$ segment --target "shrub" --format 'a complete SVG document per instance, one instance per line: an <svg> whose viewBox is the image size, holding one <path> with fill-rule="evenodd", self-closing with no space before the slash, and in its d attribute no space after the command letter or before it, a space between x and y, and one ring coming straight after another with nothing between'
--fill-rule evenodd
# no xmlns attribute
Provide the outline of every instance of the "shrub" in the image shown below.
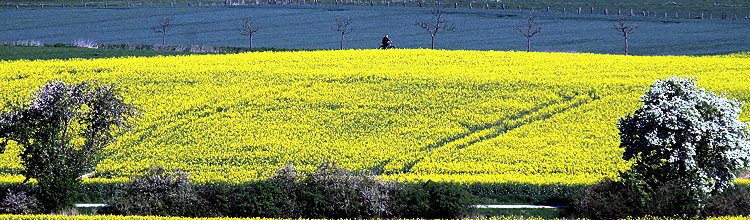
<svg viewBox="0 0 750 220"><path fill-rule="evenodd" d="M44 43L40 42L42 41L32 40L28 40L24 41L6 42L0 42L0 45L5 46L31 46L40 47L44 46Z"/></svg>
<svg viewBox="0 0 750 220"><path fill-rule="evenodd" d="M414 183L404 183L395 187L392 198L389 205L393 217L404 218L419 218L427 216L430 211L430 195L425 189L422 184Z"/></svg>
<svg viewBox="0 0 750 220"><path fill-rule="evenodd" d="M229 202L233 204L231 212L227 212L227 216L240 217L276 217L282 215L283 203L283 196L285 193L277 182L267 181L258 181L239 185L233 194L230 198Z"/></svg>
<svg viewBox="0 0 750 220"><path fill-rule="evenodd" d="M27 193L23 191L12 191L9 189L6 194L4 198L0 204L0 210L2 213L13 214L32 214L39 213L41 207L38 201L34 196Z"/></svg>
<svg viewBox="0 0 750 220"><path fill-rule="evenodd" d="M237 184L216 183L210 184L194 185L184 172L170 172L160 167L150 169L144 176L139 177L116 192L108 214L209 217L214 216L287 218L379 218L383 217L436 218L459 217L469 211L469 206L475 202L464 186L451 183L438 183L432 182L407 184L380 180L372 176L355 174L336 166L334 163L327 163L319 167L315 172L303 174L290 165L280 170L270 180Z"/></svg>
<svg viewBox="0 0 750 220"><path fill-rule="evenodd" d="M92 41L88 40L78 39L79 40L75 40L73 44L74 47L85 48L90 48L94 49L99 48L98 44Z"/></svg>
<svg viewBox="0 0 750 220"><path fill-rule="evenodd" d="M196 207L196 216L205 217L230 216L236 216L231 214L235 209L235 204L233 204L236 188L237 186L233 184L219 183L207 183L194 186L195 190L202 205Z"/></svg>
<svg viewBox="0 0 750 220"><path fill-rule="evenodd" d="M469 207L479 202L462 184L428 181L423 183L401 183L394 189L392 199L389 205L393 217L402 218L458 218L470 214L473 210Z"/></svg>
<svg viewBox="0 0 750 220"><path fill-rule="evenodd" d="M171 216L200 216L197 210L202 203L192 182L189 178L189 174L181 171L170 172L161 167L155 167L148 170L146 174L138 177L129 184L125 186L122 190L118 191L110 203L114 212L131 215L148 215Z"/></svg>
<svg viewBox="0 0 750 220"><path fill-rule="evenodd" d="M298 205L304 217L349 218L369 218L385 216L389 215L388 204L394 183L379 180L372 176L362 175L357 175L339 167L334 163L325 163L317 168L317 170L311 174L307 175L297 182L295 197L298 201Z"/></svg>
<svg viewBox="0 0 750 220"><path fill-rule="evenodd" d="M303 177L299 170L290 164L288 164L283 168L275 172L277 173L269 180L275 183L281 188L284 193L279 197L283 211L279 217L288 218L301 217L303 212L297 196L300 194L302 185L299 183Z"/></svg>
<svg viewBox="0 0 750 220"><path fill-rule="evenodd" d="M705 216L746 216L750 215L750 186L746 185L736 185L729 189L728 189L721 193L714 196L709 200L707 205L703 214Z"/></svg>
<svg viewBox="0 0 750 220"><path fill-rule="evenodd" d="M452 183L447 183L428 181L423 184L423 187L430 197L429 213L422 217L429 218L458 218L463 216L473 210L468 206L473 204L477 201L463 186Z"/></svg>

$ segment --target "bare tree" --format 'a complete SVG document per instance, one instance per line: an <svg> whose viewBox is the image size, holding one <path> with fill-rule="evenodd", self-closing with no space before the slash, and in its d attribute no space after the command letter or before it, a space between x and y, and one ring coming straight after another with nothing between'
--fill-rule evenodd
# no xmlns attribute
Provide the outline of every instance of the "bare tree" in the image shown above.
<svg viewBox="0 0 750 220"><path fill-rule="evenodd" d="M254 17L242 17L242 24L240 28L239 27L240 35L249 37L249 47L252 48L253 46L253 41L252 37L254 33L261 29L260 28L257 24L254 23Z"/></svg>
<svg viewBox="0 0 750 220"><path fill-rule="evenodd" d="M162 45L166 45L166 37L171 28L174 18L174 16L168 16L170 17L165 17L163 21L158 25L152 27L152 29L155 33L159 33L162 34Z"/></svg>
<svg viewBox="0 0 750 220"><path fill-rule="evenodd" d="M440 30L450 31L455 30L455 25L446 21L444 17L448 12L446 10L437 6L430 11L432 15L430 19L423 19L417 20L416 25L425 30L430 34L431 38L431 49L435 49L435 39L437 35Z"/></svg>
<svg viewBox="0 0 750 220"><path fill-rule="evenodd" d="M340 49L344 49L344 45L345 35L346 35L352 32L352 28L349 26L353 23L353 18L349 17L337 17L336 20L336 27L332 28L332 30L341 33Z"/></svg>
<svg viewBox="0 0 750 220"><path fill-rule="evenodd" d="M625 42L625 55L629 55L629 39L630 33L634 30L639 28L639 26L632 24L632 23L629 19L625 18L622 18L617 20L617 24L614 26L620 36L622 36Z"/></svg>
<svg viewBox="0 0 750 220"><path fill-rule="evenodd" d="M526 19L526 21L516 25L516 30L518 30L523 36L527 38L527 52L530 52L531 46L531 40L534 36L542 31L542 29L541 24L537 23L536 21L537 15L535 14L529 14L529 15Z"/></svg>

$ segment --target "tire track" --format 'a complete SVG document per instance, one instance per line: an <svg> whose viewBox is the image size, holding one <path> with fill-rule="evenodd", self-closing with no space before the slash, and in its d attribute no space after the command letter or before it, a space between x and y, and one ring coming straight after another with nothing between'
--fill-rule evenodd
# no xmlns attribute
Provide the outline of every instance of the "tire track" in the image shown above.
<svg viewBox="0 0 750 220"><path fill-rule="evenodd" d="M451 152L465 148L477 143L497 137L514 129L531 123L537 121L548 119L554 115L582 105L589 102L599 99L599 97L591 97L587 95L572 97L567 97L561 100L548 102L531 109L519 113L519 114L504 118L496 122L472 128L467 132L440 141L434 144L421 148L419 151L408 154L383 164L383 166L372 170L383 170L383 174L408 173L411 169L428 156L443 152Z"/></svg>

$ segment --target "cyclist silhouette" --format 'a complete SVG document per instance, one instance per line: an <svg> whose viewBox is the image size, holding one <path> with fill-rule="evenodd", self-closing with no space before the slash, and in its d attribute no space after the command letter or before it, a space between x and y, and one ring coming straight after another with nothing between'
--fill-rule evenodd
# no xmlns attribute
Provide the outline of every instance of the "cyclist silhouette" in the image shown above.
<svg viewBox="0 0 750 220"><path fill-rule="evenodd" d="M381 43L383 44L378 48L382 49L386 49L395 48L390 44L392 43L387 33L383 38Z"/></svg>

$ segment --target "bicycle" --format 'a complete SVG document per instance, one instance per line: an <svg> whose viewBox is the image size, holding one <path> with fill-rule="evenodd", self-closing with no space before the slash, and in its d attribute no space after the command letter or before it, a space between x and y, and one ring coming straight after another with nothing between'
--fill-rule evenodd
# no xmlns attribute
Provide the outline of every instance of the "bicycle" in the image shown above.
<svg viewBox="0 0 750 220"><path fill-rule="evenodd" d="M388 45L387 47L383 45L381 45L377 48L380 49L394 49L396 48L392 45Z"/></svg>

